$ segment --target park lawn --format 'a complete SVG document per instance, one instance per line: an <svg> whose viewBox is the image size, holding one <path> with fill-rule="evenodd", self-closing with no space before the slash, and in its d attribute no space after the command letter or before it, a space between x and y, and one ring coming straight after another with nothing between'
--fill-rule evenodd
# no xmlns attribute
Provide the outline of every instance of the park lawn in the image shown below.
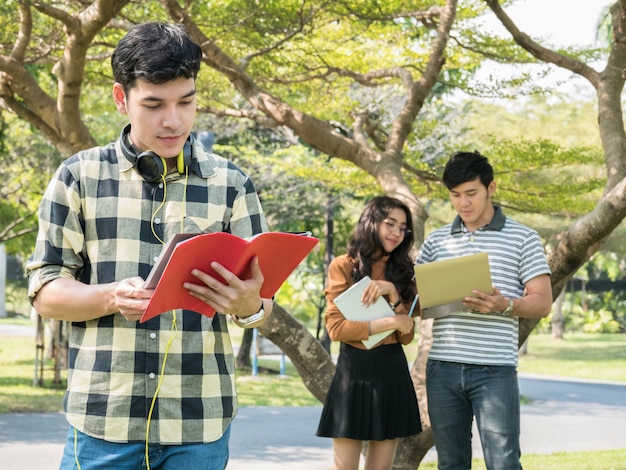
<svg viewBox="0 0 626 470"><path fill-rule="evenodd" d="M31 337L0 335L0 414L11 413L46 412L62 411L62 400L66 385L66 373L62 372L62 383L53 384L52 360L45 359L43 378L44 387L33 387L35 376L35 339ZM279 360L259 358L259 376L253 377L250 369L237 372L236 383L240 406L313 406L320 405L319 401L308 392L292 364L287 362L284 376L279 375Z"/></svg>
<svg viewBox="0 0 626 470"><path fill-rule="evenodd" d="M0 414L9 413L61 411L62 407L62 399L66 384L64 379L61 384L52 384L53 372L49 370L52 366L52 361L46 361L44 368L44 387L37 387L33 386L35 379L35 360L36 350L34 337L0 335ZM63 373L65 379L67 374Z"/></svg>
<svg viewBox="0 0 626 470"><path fill-rule="evenodd" d="M531 334L527 354L520 357L519 372L534 374L621 382L626 383L626 335L612 334L572 334L566 334L566 339L561 341L552 339L550 335ZM62 410L62 400L66 374L62 374L62 384L52 384L52 363L47 360L44 376L44 387L34 387L35 339L30 337L0 336L0 413L58 411ZM279 375L279 361L270 357L259 357L259 374L255 378L249 370L237 370L237 382L240 406L315 406L321 404L307 390L291 363L287 360L285 376ZM408 361L413 361L417 352L417 338L406 349ZM240 341L241 329L233 328L233 343ZM14 323L13 319L0 319L0 322Z"/></svg>
<svg viewBox="0 0 626 470"><path fill-rule="evenodd" d="M538 334L532 333L528 340L528 354L520 355L518 369L520 373L525 373L605 381L626 382L626 334L599 334L567 333L562 341L554 339L548 334Z"/></svg>
<svg viewBox="0 0 626 470"><path fill-rule="evenodd" d="M533 470L624 470L626 459L626 449L610 450L544 454L534 454L522 455L521 462L524 469ZM487 470L483 459L474 459L472 465L472 470ZM419 470L436 470L437 466L435 462L425 462L419 465Z"/></svg>

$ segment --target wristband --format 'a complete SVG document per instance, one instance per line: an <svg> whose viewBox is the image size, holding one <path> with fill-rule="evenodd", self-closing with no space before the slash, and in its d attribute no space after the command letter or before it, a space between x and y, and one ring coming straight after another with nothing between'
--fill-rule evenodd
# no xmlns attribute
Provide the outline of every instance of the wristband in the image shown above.
<svg viewBox="0 0 626 470"><path fill-rule="evenodd" d="M261 306L257 312L250 316L241 318L236 315L232 315L241 326L246 326L259 321L263 319L265 315L264 306L263 300Z"/></svg>

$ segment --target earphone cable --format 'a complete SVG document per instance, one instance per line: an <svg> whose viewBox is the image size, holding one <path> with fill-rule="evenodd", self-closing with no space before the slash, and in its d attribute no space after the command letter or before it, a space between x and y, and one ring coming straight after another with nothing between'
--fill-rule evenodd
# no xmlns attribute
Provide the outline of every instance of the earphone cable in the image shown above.
<svg viewBox="0 0 626 470"><path fill-rule="evenodd" d="M164 244L164 242L157 234L154 228L154 221L156 216L163 207L165 203L167 194L167 185L164 176L161 176L162 180L163 188L163 198L161 202L157 208L153 213L151 217L150 224L151 229L153 234L158 241L162 244Z"/></svg>
<svg viewBox="0 0 626 470"><path fill-rule="evenodd" d="M162 365L158 383L154 394L151 403L147 419L146 428L145 451L146 470L150 470L149 457L149 438L151 418L156 402L158 394L164 378L167 359L170 347L177 334L176 310L173 310L172 324L170 332L171 333L166 346Z"/></svg>

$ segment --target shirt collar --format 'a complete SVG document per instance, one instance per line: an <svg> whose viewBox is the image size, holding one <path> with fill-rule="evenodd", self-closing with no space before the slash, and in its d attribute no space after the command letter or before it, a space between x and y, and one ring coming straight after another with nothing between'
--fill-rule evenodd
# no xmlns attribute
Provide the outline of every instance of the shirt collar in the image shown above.
<svg viewBox="0 0 626 470"><path fill-rule="evenodd" d="M506 217L501 209L499 205L493 205L494 209L494 214L491 221L487 224L477 229L478 230L484 230L501 231L505 225ZM467 231L464 225L462 220L458 214L454 220L451 227L451 234L458 234Z"/></svg>

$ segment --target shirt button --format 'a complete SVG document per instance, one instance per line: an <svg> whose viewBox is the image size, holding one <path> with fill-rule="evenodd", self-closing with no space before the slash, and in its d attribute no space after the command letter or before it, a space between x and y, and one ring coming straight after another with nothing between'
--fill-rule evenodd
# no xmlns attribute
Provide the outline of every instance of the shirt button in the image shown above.
<svg viewBox="0 0 626 470"><path fill-rule="evenodd" d="M158 256L155 256L153 259L154 263L155 262L158 260Z"/></svg>
<svg viewBox="0 0 626 470"><path fill-rule="evenodd" d="M160 224L161 222L160 218L155 218L154 221L155 224Z"/></svg>
<svg viewBox="0 0 626 470"><path fill-rule="evenodd" d="M162 189L163 187L163 183L159 183L158 187Z"/></svg>
<svg viewBox="0 0 626 470"><path fill-rule="evenodd" d="M156 376L156 374L154 373L150 373L149 376L150 379L154 379Z"/></svg>
<svg viewBox="0 0 626 470"><path fill-rule="evenodd" d="M150 338L153 339L155 339L157 335L156 336L156 332L155 334L154 332L150 334Z"/></svg>

